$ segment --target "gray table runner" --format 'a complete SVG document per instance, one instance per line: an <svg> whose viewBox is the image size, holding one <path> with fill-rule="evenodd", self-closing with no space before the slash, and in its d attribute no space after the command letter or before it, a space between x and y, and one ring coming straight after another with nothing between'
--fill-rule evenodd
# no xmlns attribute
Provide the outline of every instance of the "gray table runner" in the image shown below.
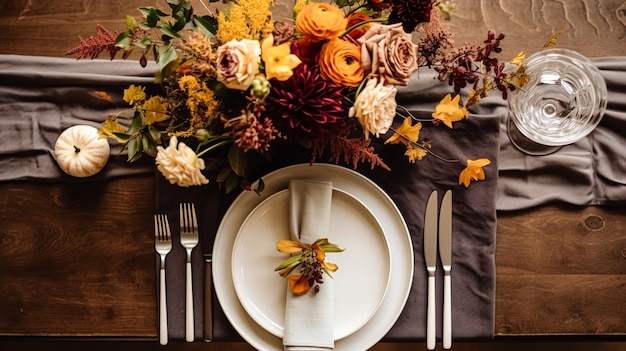
<svg viewBox="0 0 626 351"><path fill-rule="evenodd" d="M366 167L359 170L380 185L394 200L404 215L412 235L415 252L415 269L414 283L408 302L398 322L384 339L388 341L424 340L425 331L425 278L421 240L425 202L431 190L454 189L454 247L452 288L454 324L453 338L458 339L493 337L494 323L495 266L494 261L496 210L513 210L527 208L554 201L583 205L609 204L626 201L626 160L623 154L626 117L626 57L595 59L608 83L609 93L608 111L600 125L588 138L548 156L538 157L526 156L510 145L504 129L508 112L506 103L494 95L472 109L469 120L460 124L452 131L425 122L421 135L427 137L441 156L458 159L487 157L493 162L484 169L488 180L474 183L467 189L457 185L458 173L465 165L443 163L430 155L415 165L407 163L401 147L377 145L384 159L393 169L392 173L379 169L371 171ZM153 161L147 157L144 163L127 165L124 155L116 156L122 149L114 143L111 160L103 172L91 178L80 180L64 175L54 161L53 150L56 139L65 128L75 124L100 125L107 115L119 111L116 107L94 95L95 90L106 91L119 106L125 106L120 94L130 84L151 84L156 65L143 70L136 62L80 61L69 59L8 55L0 56L0 180L61 181L91 181L132 174L149 174L154 172ZM434 80L432 72L421 70L419 79L414 79L410 86L399 88L398 102L420 116L428 116L449 87ZM167 195L178 191L165 182L157 181L156 209L176 214L179 199ZM215 337L224 340L237 340L236 333L217 309ZM172 317L170 328L173 339L184 336L184 318ZM204 291L201 283L194 285L198 311ZM184 301L184 293L168 293L181 299L171 304L175 314ZM202 273L201 257L196 255L194 269ZM183 191L181 197L197 197L199 193ZM184 289L179 278L171 287ZM201 332L201 322L196 317L196 331ZM442 292L440 285L437 290L439 304ZM219 206L227 206L232 197Z"/></svg>

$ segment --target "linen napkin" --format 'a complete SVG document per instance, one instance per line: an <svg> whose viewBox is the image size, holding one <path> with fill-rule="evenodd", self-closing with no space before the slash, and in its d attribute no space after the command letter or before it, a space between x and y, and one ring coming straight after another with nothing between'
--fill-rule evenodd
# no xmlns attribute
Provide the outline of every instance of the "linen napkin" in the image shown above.
<svg viewBox="0 0 626 351"><path fill-rule="evenodd" d="M311 290L302 296L295 296L288 289L287 293L285 315L283 343L285 350L294 351L328 350L334 348L334 328L333 279L325 275L323 281L318 292ZM332 196L332 183L328 182L305 180L292 180L289 184L289 224L291 240L304 242L308 244L312 243L318 239L327 237L330 219Z"/></svg>

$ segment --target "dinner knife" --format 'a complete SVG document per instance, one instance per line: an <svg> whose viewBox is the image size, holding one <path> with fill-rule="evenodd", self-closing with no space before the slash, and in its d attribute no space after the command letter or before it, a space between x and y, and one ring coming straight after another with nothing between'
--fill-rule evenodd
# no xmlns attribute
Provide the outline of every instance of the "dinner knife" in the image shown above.
<svg viewBox="0 0 626 351"><path fill-rule="evenodd" d="M213 283L212 267L213 261L213 246L218 227L219 193L219 187L214 184L209 186L204 214L205 225L203 227L207 231L201 234L201 247L205 265L204 298L203 325L203 338L205 342L210 342L213 338L213 301L212 297Z"/></svg>
<svg viewBox="0 0 626 351"><path fill-rule="evenodd" d="M423 241L425 262L428 274L427 287L427 348L434 351L436 344L435 306L435 277L436 269L438 214L438 195L436 190L431 193L428 200L424 220L424 236Z"/></svg>
<svg viewBox="0 0 626 351"><path fill-rule="evenodd" d="M450 349L452 342L451 300L451 286L452 242L452 193L449 189L444 195L441 205L439 219L439 234L438 238L439 250L439 254L444 273L444 290L443 313L443 321L442 344L444 349Z"/></svg>

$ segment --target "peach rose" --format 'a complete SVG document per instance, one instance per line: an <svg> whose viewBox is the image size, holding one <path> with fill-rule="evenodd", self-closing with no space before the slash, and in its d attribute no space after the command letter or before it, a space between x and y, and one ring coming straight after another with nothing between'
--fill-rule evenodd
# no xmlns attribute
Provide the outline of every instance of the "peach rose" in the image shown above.
<svg viewBox="0 0 626 351"><path fill-rule="evenodd" d="M356 87L360 84L364 77L364 71L361 62L361 52L359 46L347 41L339 39L333 39L324 44L321 50L318 58L318 62L322 78L330 80L337 84L344 86Z"/></svg>
<svg viewBox="0 0 626 351"><path fill-rule="evenodd" d="M325 40L335 38L346 29L347 21L342 10L335 5L323 3L310 3L298 13L296 20L296 30L312 40L316 42Z"/></svg>
<svg viewBox="0 0 626 351"><path fill-rule="evenodd" d="M400 85L407 85L412 73L416 71L418 67L417 62L417 47L412 41L411 36L404 31L400 22L392 25L373 25L368 32L357 40L361 45L362 64L366 72L379 76L386 81L387 84Z"/></svg>

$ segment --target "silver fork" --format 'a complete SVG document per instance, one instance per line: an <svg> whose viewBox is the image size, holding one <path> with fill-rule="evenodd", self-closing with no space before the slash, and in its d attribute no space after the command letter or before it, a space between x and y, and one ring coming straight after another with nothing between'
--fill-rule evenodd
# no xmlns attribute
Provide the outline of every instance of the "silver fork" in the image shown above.
<svg viewBox="0 0 626 351"><path fill-rule="evenodd" d="M168 341L167 312L166 297L165 268L165 262L167 254L171 251L172 245L171 234L167 216L163 214L158 214L154 216L155 224L155 247L156 251L160 256L160 283L159 312L159 341L161 345L166 345Z"/></svg>
<svg viewBox="0 0 626 351"><path fill-rule="evenodd" d="M195 207L193 203L180 203L180 238L182 246L186 249L187 254L186 269L186 341L190 342L194 341L194 325L193 302L192 279L191 254L194 247L198 244L199 236Z"/></svg>

